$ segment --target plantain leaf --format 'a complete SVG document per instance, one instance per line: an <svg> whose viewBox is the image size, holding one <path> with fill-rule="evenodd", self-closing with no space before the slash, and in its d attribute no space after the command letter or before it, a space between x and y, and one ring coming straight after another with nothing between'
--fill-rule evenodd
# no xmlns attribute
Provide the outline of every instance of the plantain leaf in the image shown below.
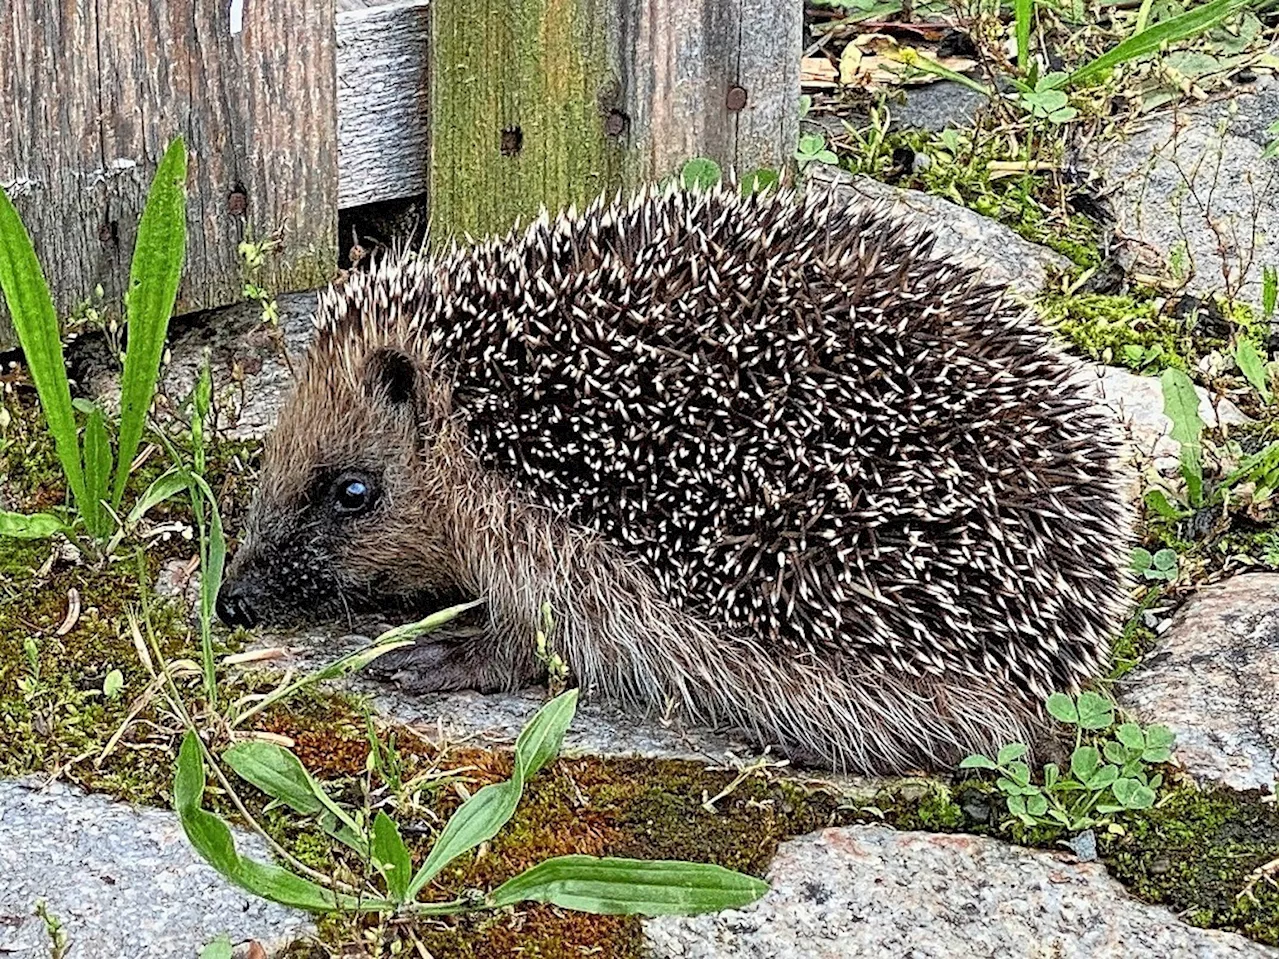
<svg viewBox="0 0 1280 959"><path fill-rule="evenodd" d="M383 911L391 909L393 904L384 899L337 895L321 886L276 866L242 858L237 852L229 829L219 817L201 808L205 779L203 759L196 734L188 729L180 748L174 783L174 806L189 842L206 861L228 880L254 894L281 904L316 912L330 912L338 910Z"/></svg>
<svg viewBox="0 0 1280 959"><path fill-rule="evenodd" d="M1237 344L1235 352L1236 363L1250 384L1266 402L1269 397L1269 393L1265 363L1254 345L1250 340L1242 338Z"/></svg>
<svg viewBox="0 0 1280 959"><path fill-rule="evenodd" d="M231 746L223 754L223 761L241 777L268 795L304 815L326 814L321 821L326 831L362 855L367 855L368 847L354 821L327 793L290 750L277 744L258 741L250 741Z"/></svg>
<svg viewBox="0 0 1280 959"><path fill-rule="evenodd" d="M304 815L319 814L325 807L318 794L323 792L293 753L285 748L273 743L250 741L232 745L222 755L222 761L238 775L268 795Z"/></svg>
<svg viewBox="0 0 1280 959"><path fill-rule="evenodd" d="M557 754L576 707L578 692L575 688L562 694L541 708L517 739L514 776L508 781L484 787L462 804L446 824L431 851L413 878L407 891L407 899L414 900L422 888L451 861L492 838L513 815L519 802L524 783Z"/></svg>
<svg viewBox="0 0 1280 959"><path fill-rule="evenodd" d="M20 539L39 539L46 538L67 529L66 525L58 516L48 513L24 514L0 510L0 537L8 537Z"/></svg>
<svg viewBox="0 0 1280 959"><path fill-rule="evenodd" d="M392 898L397 902L404 902L407 897L412 871L410 855L395 824L383 811L379 810L373 821L371 850L375 864L384 877Z"/></svg>
<svg viewBox="0 0 1280 959"><path fill-rule="evenodd" d="M543 902L588 913L616 915L691 915L744 906L756 901L769 890L767 882L715 865L682 862L603 858L584 855L567 855L546 860L509 880L491 894L488 901L497 908L523 901Z"/></svg>
<svg viewBox="0 0 1280 959"><path fill-rule="evenodd" d="M0 187L0 290L3 294L50 432L54 439L56 452L77 506L83 509L86 493L76 427L56 311L28 233L5 191Z"/></svg>
<svg viewBox="0 0 1280 959"><path fill-rule="evenodd" d="M544 705L519 735L515 748L516 764L522 778L526 781L559 753L565 734L574 716L579 693L578 689L570 689Z"/></svg>
<svg viewBox="0 0 1280 959"><path fill-rule="evenodd" d="M171 142L158 166L142 214L131 264L129 286L126 294L127 348L121 380L120 423L117 466L111 501L114 508L119 509L131 463L141 439L147 413L153 397L168 328L182 272L186 238L186 199L187 153L181 136Z"/></svg>
<svg viewBox="0 0 1280 959"><path fill-rule="evenodd" d="M1015 16L1016 56L1018 71L1025 73L1028 67L1030 50L1030 39L1033 10L1033 0L1015 0L1014 4Z"/></svg>
<svg viewBox="0 0 1280 959"><path fill-rule="evenodd" d="M1164 413L1171 421L1173 425L1171 435L1174 440L1182 444L1199 444L1204 424L1199 415L1199 398L1193 383L1187 375L1178 369L1170 368L1163 371L1160 376L1164 402Z"/></svg>
<svg viewBox="0 0 1280 959"><path fill-rule="evenodd" d="M132 526L139 522L151 509L187 488L188 484L186 477L178 469L171 469L155 480L138 500L130 511L126 520L126 525Z"/></svg>

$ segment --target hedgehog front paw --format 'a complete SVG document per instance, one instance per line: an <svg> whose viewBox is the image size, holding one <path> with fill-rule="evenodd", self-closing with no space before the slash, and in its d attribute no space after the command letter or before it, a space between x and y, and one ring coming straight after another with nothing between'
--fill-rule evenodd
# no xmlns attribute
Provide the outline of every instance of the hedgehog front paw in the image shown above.
<svg viewBox="0 0 1280 959"><path fill-rule="evenodd" d="M509 687L496 670L487 632L483 627L451 624L451 628L433 633L420 639L413 645L384 654L367 666L366 671L381 681L388 681L412 693L430 693L469 690L480 692L493 692Z"/></svg>

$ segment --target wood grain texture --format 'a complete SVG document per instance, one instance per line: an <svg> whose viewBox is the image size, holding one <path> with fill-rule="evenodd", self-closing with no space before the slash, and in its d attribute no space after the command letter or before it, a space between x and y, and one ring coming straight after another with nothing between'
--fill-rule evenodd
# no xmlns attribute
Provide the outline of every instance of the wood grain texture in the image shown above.
<svg viewBox="0 0 1280 959"><path fill-rule="evenodd" d="M424 194L428 187L428 150L430 130L430 9L427 0L410 1L337 14L337 56L339 181L338 204L343 209L362 204Z"/></svg>
<svg viewBox="0 0 1280 959"><path fill-rule="evenodd" d="M35 242L60 311L69 312L100 284L108 312L120 303L145 192L169 138L184 134L190 155L187 264L176 310L185 312L239 301L245 277L236 247L246 237L275 236L279 244L254 280L277 292L320 285L331 276L336 260L337 158L333 0L286 4L245 1L234 24L230 4L190 0L11 0L0 16L0 182L10 190ZM0 346L13 345L7 320L4 316Z"/></svg>
<svg viewBox="0 0 1280 959"><path fill-rule="evenodd" d="M542 204L555 209L672 174L689 158L703 155L740 174L762 167L778 169L791 158L797 133L802 6L789 0L772 0L754 5L743 0L504 0L434 0L432 10L432 121L430 197L434 236L486 235L505 231L515 220L533 215ZM730 90L746 98L731 108Z"/></svg>
<svg viewBox="0 0 1280 959"><path fill-rule="evenodd" d="M621 180L622 145L606 136L597 97L608 78L604 0L432 0L432 122L429 200L433 233L437 238L487 235L508 229L517 218L529 218L544 203L554 208L584 201Z"/></svg>
<svg viewBox="0 0 1280 959"><path fill-rule="evenodd" d="M802 5L784 0L698 0L650 0L644 3L616 0L611 54L622 85L624 109L631 118L627 173L634 180L656 179L677 169L689 158L699 156L715 159L723 169L743 174L761 168L778 169L792 158L798 131L799 66L802 36Z"/></svg>

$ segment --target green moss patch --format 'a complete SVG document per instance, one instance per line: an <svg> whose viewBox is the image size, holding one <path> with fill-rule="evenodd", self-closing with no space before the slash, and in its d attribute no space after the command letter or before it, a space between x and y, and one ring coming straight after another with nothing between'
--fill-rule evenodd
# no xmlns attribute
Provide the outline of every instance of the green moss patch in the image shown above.
<svg viewBox="0 0 1280 959"><path fill-rule="evenodd" d="M1101 853L1111 873L1139 898L1170 907L1194 926L1231 929L1269 945L1277 945L1277 891L1274 872L1270 877L1258 875L1258 870L1277 857L1276 804L1267 797L1224 790L1205 790L1184 787L1172 792L1146 815L1125 821L1125 835L1102 838Z"/></svg>

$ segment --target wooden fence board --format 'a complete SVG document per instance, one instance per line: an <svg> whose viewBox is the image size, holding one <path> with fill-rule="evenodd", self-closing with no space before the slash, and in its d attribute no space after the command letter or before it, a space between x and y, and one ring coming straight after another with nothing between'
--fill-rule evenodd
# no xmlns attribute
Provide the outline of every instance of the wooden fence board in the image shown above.
<svg viewBox="0 0 1280 959"><path fill-rule="evenodd" d="M799 3L708 0L477 0L401 0L380 6L351 0L335 18L334 0L281 4L130 0L19 0L0 14L0 177L31 228L61 311L68 312L100 283L110 303L122 292L144 192L169 134L184 132L191 154L188 269L180 294L180 312L239 300L244 271L235 248L244 236L278 235L282 245L255 280L278 292L323 284L336 262L336 209L427 194L436 236L500 233L544 204L554 209L671 174L691 156L707 156L740 173L786 164L796 140L802 7ZM0 307L0 349L13 345L7 319Z"/></svg>
<svg viewBox="0 0 1280 959"><path fill-rule="evenodd" d="M337 191L334 0L285 4L205 2L201 0L113 0L107 4L76 0L13 0L0 18L0 183L8 188L33 237L60 311L69 312L101 285L108 310L121 299L144 195L169 137L184 134L190 155L187 264L179 297L179 313L239 301L244 279L237 247L243 238L274 236L280 243L254 279L276 292L319 286L331 276L336 260ZM0 309L0 345L13 345L7 318Z"/></svg>
<svg viewBox="0 0 1280 959"><path fill-rule="evenodd" d="M479 236L507 229L519 217L530 217L543 202L555 208L578 202L621 181L622 146L617 137L607 137L597 101L609 85L606 0L432 0L432 117L429 202L433 232L438 236Z"/></svg>
<svg viewBox="0 0 1280 959"><path fill-rule="evenodd" d="M797 133L802 5L774 0L755 6L743 0L649 0L642 4L621 0L432 0L432 107L430 205L434 236L485 235L504 231L518 218L529 218L543 203L552 209L589 202L596 195L667 176L692 156L706 156L741 174L760 167L778 169L791 158Z"/></svg>
<svg viewBox="0 0 1280 959"><path fill-rule="evenodd" d="M412 1L338 13L337 24L338 130L339 148L339 207L344 209L367 203L410 197L427 192L430 101L430 9L427 0Z"/></svg>

